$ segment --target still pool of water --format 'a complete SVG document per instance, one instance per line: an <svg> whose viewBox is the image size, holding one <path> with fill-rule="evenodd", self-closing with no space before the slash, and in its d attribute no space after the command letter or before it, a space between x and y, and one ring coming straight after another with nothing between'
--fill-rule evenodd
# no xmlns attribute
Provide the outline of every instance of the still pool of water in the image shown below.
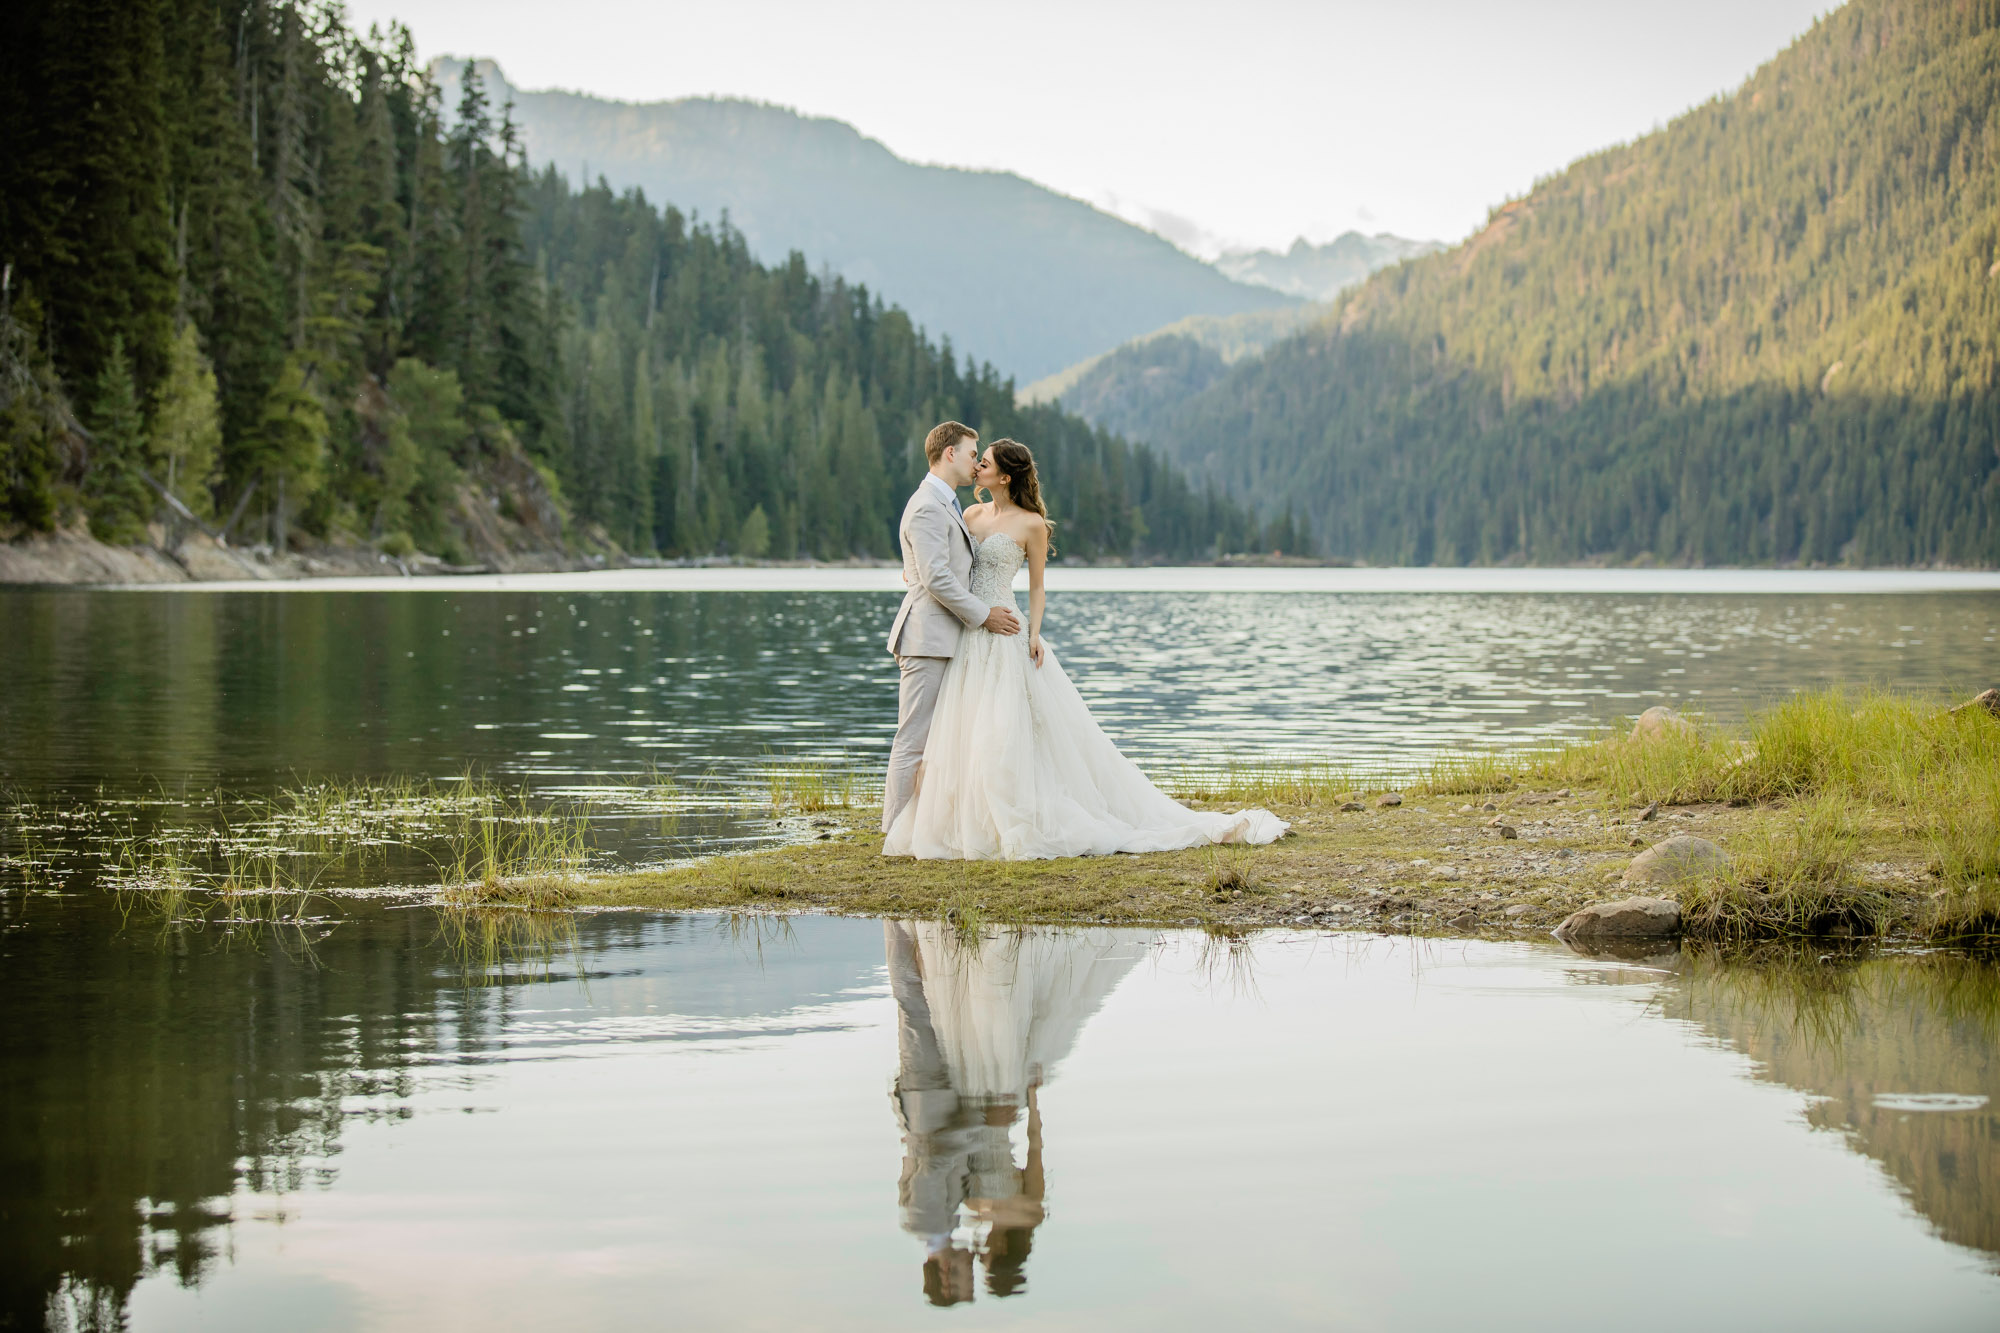
<svg viewBox="0 0 2000 1333"><path fill-rule="evenodd" d="M305 931L194 930L92 896L10 900L0 947L10 1000L1 1036L4 1323L156 1329L610 1327L929 1328L944 1322L1064 1328L1586 1329L1638 1328L1986 1329L2000 1321L1999 976L1990 964L1935 954L1736 965L1711 958L1588 959L1551 945L1269 933L1234 943L1183 931L990 932L973 946L934 923L598 914L543 960L468 972L428 908L350 899Z"/></svg>
<svg viewBox="0 0 2000 1333"><path fill-rule="evenodd" d="M189 919L162 893L131 892L119 859L142 842L212 870L243 847L306 867L312 830L269 803L308 777L447 780L472 771L590 806L596 864L647 863L787 836L756 799L771 771L818 760L876 773L894 723L894 671L880 644L897 592L880 571L653 571L614 575L164 592L0 591L0 1328L933 1327L943 1320L1081 1328L1865 1328L2000 1327L2000 968L1953 954L1585 959L1555 945L1272 933L1234 941L1185 932L995 932L967 942L934 923L609 914L556 917L495 961L417 895L383 891L436 876L393 848L310 868L309 921ZM1661 701L1729 720L1793 688L1839 682L1970 694L2000 674L2000 588L1983 576L1365 571L1057 571L1047 631L1110 733L1152 771L1286 754L1406 773L1437 754L1581 735Z"/></svg>

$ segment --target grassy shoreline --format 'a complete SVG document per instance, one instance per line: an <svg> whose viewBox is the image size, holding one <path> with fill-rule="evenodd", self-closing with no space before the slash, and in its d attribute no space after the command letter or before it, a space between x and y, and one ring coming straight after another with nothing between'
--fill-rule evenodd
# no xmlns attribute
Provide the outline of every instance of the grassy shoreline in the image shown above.
<svg viewBox="0 0 2000 1333"><path fill-rule="evenodd" d="M226 916L250 895L309 895L371 866L427 864L428 895L443 912L557 917L588 909L810 912L944 918L970 928L989 923L1193 925L1228 931L1276 924L1466 936L1546 931L1578 908L1641 894L1677 899L1685 938L1733 945L1769 939L1892 938L1973 944L2000 942L2000 693L1955 709L1940 699L1831 690L1797 694L1728 729L1681 719L1514 754L1447 757L1401 779L1353 774L1321 760L1259 762L1169 774L1166 787L1197 808L1271 807L1294 826L1277 845L1033 862L917 862L880 856L879 814L856 800L872 787L850 770L790 762L772 765L761 800L655 775L617 792L623 809L766 816L795 841L775 848L624 872L593 869L589 802L536 800L465 774L456 780L314 781L250 803L173 799L176 819L143 834L115 809L13 807L0 855L31 887L47 863L41 840L89 827L104 856L101 883L177 913L216 894ZM1728 863L1666 887L1624 882L1635 855L1676 833L1715 842Z"/></svg>
<svg viewBox="0 0 2000 1333"><path fill-rule="evenodd" d="M1412 782L1355 781L1329 765L1272 763L1182 778L1176 793L1202 809L1262 803L1293 823L1295 832L1273 846L1018 863L919 862L882 858L873 810L842 808L821 840L666 869L582 877L564 895L571 906L679 910L726 908L952 918L963 923L1190 924L1229 929L1285 924L1464 935L1548 930L1576 908L1641 893L1678 898L1687 937L1732 942L1788 937L1895 937L1978 942L2000 937L2000 720L1981 707L1951 711L1937 700L1834 690L1798 694L1733 729L1671 723L1652 734L1443 761ZM1730 853L1729 869L1664 888L1628 888L1622 877L1635 854L1675 832L1705 837Z"/></svg>

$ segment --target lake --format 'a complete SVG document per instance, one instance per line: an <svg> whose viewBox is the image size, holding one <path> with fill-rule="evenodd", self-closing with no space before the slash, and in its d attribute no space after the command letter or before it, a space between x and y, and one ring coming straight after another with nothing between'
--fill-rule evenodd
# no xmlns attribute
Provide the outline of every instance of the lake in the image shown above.
<svg viewBox="0 0 2000 1333"><path fill-rule="evenodd" d="M1991 965L1937 954L1738 965L1711 958L1585 959L1556 946L1271 932L1235 943L1177 931L994 932L969 945L934 922L597 914L539 959L469 972L429 908L352 898L300 929L176 925L98 896L7 900L4 1079L5 1313L22 1326L108 1327L122 1310L132 1329L551 1327L938 1328L950 1312L986 1327L1520 1329L1652 1328L1989 1329L2000 1320L1999 976Z"/></svg>
<svg viewBox="0 0 2000 1333"><path fill-rule="evenodd" d="M874 779L894 724L894 670L880 643L897 597L894 571L664 570L587 575L117 591L0 589L0 970L1 1327L176 1329L605 1326L931 1327L946 1319L1061 1327L1551 1328L1625 1326L1994 1328L2000 1321L2000 967L1940 951L1585 958L1551 942L1444 941L1310 932L1032 931L963 938L935 922L603 913L473 928L429 904L435 860L366 829L367 855L307 856L299 792L320 780L494 781L589 810L593 865L644 865L795 837L765 797L771 773L816 764ZM1442 754L1588 735L1660 701L1729 721L1796 688L1834 682L1971 694L2000 676L2000 577L1975 575L1501 571L1055 570L1046 632L1111 734L1154 773L1283 755L1406 774ZM132 849L166 850L198 870L279 843L317 893L276 914L144 889Z"/></svg>
<svg viewBox="0 0 2000 1333"><path fill-rule="evenodd" d="M470 772L591 805L604 862L638 864L770 840L772 825L728 804L755 805L774 767L828 761L877 784L895 722L895 666L881 646L898 597L895 570L624 570L602 574L237 585L122 592L0 589L0 729L8 739L0 776L19 796L174 804L202 791L252 799L308 778L452 777ZM1408 773L1441 754L1578 737L1662 702L1726 720L1798 688L1836 682L1973 693L2000 676L2000 575L1550 570L1056 569L1045 632L1110 735L1154 773L1271 756L1304 756L1364 771Z"/></svg>

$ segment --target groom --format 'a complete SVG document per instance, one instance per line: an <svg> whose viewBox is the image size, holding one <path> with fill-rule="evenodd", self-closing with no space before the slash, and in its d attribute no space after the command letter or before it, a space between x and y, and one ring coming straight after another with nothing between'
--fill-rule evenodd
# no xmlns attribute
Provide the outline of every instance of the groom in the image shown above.
<svg viewBox="0 0 2000 1333"><path fill-rule="evenodd" d="M977 453L978 432L954 420L935 426L924 442L930 471L908 501L899 527L904 579L908 589L886 642L900 669L899 721L888 763L883 812L884 832L914 795L939 689L949 660L957 654L964 627L981 626L994 634L1013 635L1021 630L1018 616L1010 606L988 607L969 590L975 544L964 523L956 489L972 484Z"/></svg>

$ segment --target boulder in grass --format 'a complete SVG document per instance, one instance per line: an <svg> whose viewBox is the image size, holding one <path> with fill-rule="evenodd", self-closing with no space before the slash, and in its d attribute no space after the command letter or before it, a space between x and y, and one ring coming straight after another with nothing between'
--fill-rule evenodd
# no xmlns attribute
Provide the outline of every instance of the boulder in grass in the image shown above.
<svg viewBox="0 0 2000 1333"><path fill-rule="evenodd" d="M1593 905L1573 913L1556 928L1555 934L1566 941L1588 942L1611 939L1657 939L1677 935L1680 930L1680 909L1674 901L1655 897L1634 897L1618 901Z"/></svg>
<svg viewBox="0 0 2000 1333"><path fill-rule="evenodd" d="M1691 736L1695 730L1693 723L1674 710L1663 705L1656 705L1645 710L1637 718L1628 739L1636 741L1658 739L1676 736Z"/></svg>
<svg viewBox="0 0 2000 1333"><path fill-rule="evenodd" d="M1404 798L1398 793L1391 792L1378 797L1376 804L1381 808L1389 808L1401 806Z"/></svg>
<svg viewBox="0 0 2000 1333"><path fill-rule="evenodd" d="M1976 695L1973 699L1948 711L1954 714L1982 708L1995 718L2000 720L2000 689L1989 688Z"/></svg>
<svg viewBox="0 0 2000 1333"><path fill-rule="evenodd" d="M1715 843L1689 834L1676 834L1656 844L1632 859L1623 876L1625 884L1663 886L1726 870L1730 863L1729 855Z"/></svg>

